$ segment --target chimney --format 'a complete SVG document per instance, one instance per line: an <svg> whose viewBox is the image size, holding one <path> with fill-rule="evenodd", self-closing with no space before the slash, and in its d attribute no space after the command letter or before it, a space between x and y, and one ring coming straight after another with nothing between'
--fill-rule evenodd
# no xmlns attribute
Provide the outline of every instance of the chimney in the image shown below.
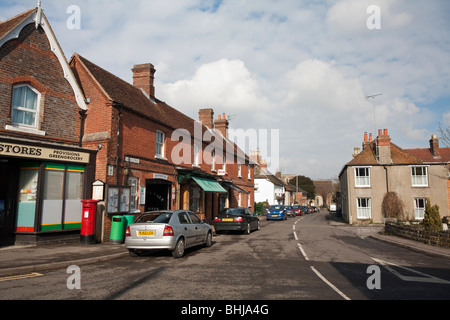
<svg viewBox="0 0 450 320"><path fill-rule="evenodd" d="M222 135L223 137L228 138L228 129L229 123L227 119L226 118L225 114L223 114L223 118L221 115L219 115L218 120L215 121L214 124L215 129L219 131Z"/></svg>
<svg viewBox="0 0 450 320"><path fill-rule="evenodd" d="M281 172L277 170L275 174L276 177L281 180L282 176Z"/></svg>
<svg viewBox="0 0 450 320"><path fill-rule="evenodd" d="M133 85L138 88L144 90L150 98L154 99L155 97L154 77L156 70L152 64L148 63L149 64L143 64L135 65L132 70L133 74Z"/></svg>
<svg viewBox="0 0 450 320"><path fill-rule="evenodd" d="M355 147L354 150L353 158L354 158L358 155L360 154L360 148L359 147Z"/></svg>
<svg viewBox="0 0 450 320"><path fill-rule="evenodd" d="M213 109L209 108L210 109L200 109L199 112L199 121L204 125L211 129L213 129L214 124L213 123L214 113Z"/></svg>
<svg viewBox="0 0 450 320"><path fill-rule="evenodd" d="M369 146L372 141L372 135L371 133L368 139L368 134L366 131L364 134L364 140L362 146L364 151L368 146Z"/></svg>
<svg viewBox="0 0 450 320"><path fill-rule="evenodd" d="M430 144L430 150L434 158L440 158L441 156L440 157L439 139L434 133L431 137Z"/></svg>
<svg viewBox="0 0 450 320"><path fill-rule="evenodd" d="M392 160L391 159L391 139L389 135L388 134L388 130L384 128L384 131L380 129L379 131L379 135L377 139L377 157L380 164L391 164Z"/></svg>

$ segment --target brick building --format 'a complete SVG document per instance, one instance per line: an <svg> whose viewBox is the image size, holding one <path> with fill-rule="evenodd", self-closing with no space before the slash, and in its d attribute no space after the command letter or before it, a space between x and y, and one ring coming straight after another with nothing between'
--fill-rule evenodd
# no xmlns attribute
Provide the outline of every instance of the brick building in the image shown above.
<svg viewBox="0 0 450 320"><path fill-rule="evenodd" d="M70 59L70 65L89 104L84 119L84 127L82 145L86 148L98 148L96 178L106 184L107 188L102 215L102 229L98 234L100 241L108 241L111 227L111 220L114 215L135 214L146 211L166 209L188 209L211 222L220 209L229 206L253 206L253 166L246 155L233 143L227 139L228 122L223 114L215 121L213 109L203 109L199 111L199 121L193 120L155 97L154 78L155 70L152 64L140 64L133 67L133 84L128 83L76 53Z"/></svg>
<svg viewBox="0 0 450 320"><path fill-rule="evenodd" d="M80 143L82 123L80 117L87 108L84 97L49 24L39 6L0 23L0 231L0 245L79 238L81 225L81 199L91 198L91 184L94 179L96 150L82 148Z"/></svg>

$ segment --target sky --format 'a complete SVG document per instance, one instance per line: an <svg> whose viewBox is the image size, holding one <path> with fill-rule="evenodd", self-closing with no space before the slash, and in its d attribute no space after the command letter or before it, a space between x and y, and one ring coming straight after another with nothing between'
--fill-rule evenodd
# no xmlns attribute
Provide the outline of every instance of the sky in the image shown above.
<svg viewBox="0 0 450 320"><path fill-rule="evenodd" d="M248 152L259 149L269 162L269 169L274 173L279 169L282 173L304 175L313 179L336 179L345 164L351 160L355 147L361 147L365 132L372 133L375 139L379 129L387 129L394 143L403 148L427 148L432 134L440 135L439 127L450 127L450 0L167 0L163 1L149 0L42 0L42 7L68 60L75 52L132 84L132 65L151 62L156 68L155 83L156 97L196 120L200 108L213 108L216 116L225 113L229 119L231 132L257 132L257 139L249 139L241 148ZM37 0L0 1L0 21L37 6Z"/></svg>

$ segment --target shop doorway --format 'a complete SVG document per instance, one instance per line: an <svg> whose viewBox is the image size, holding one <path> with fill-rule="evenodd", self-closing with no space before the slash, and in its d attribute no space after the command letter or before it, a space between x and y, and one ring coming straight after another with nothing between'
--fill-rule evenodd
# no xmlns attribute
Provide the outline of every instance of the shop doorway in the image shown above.
<svg viewBox="0 0 450 320"><path fill-rule="evenodd" d="M170 210L171 208L171 203L170 199L171 195L171 182L163 180L155 179L146 180L146 186L145 211Z"/></svg>
<svg viewBox="0 0 450 320"><path fill-rule="evenodd" d="M0 246L5 246L14 244L13 221L14 221L13 216L15 209L14 203L16 186L15 179L15 167L10 163L6 160L0 159Z"/></svg>

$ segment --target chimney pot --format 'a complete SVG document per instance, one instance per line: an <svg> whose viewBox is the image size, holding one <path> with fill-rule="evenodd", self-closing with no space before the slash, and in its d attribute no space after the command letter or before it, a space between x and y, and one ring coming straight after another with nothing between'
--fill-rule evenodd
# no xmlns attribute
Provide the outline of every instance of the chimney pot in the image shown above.
<svg viewBox="0 0 450 320"><path fill-rule="evenodd" d="M367 142L368 140L367 132L365 132L364 135L364 142Z"/></svg>
<svg viewBox="0 0 450 320"><path fill-rule="evenodd" d="M388 129L384 129L384 135L387 136L388 136Z"/></svg>

